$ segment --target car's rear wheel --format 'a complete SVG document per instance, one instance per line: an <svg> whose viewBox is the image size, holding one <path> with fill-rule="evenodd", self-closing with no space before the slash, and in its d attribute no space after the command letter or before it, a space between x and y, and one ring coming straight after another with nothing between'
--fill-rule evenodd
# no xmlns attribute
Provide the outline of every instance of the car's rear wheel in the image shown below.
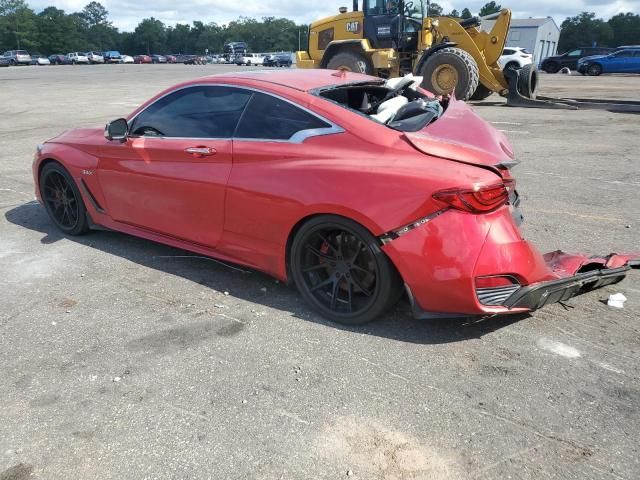
<svg viewBox="0 0 640 480"><path fill-rule="evenodd" d="M599 76L602 72L602 67L598 64L592 64L588 66L587 70L587 74L591 76Z"/></svg>
<svg viewBox="0 0 640 480"><path fill-rule="evenodd" d="M554 62L550 62L546 64L545 63L544 69L546 73L552 74L557 73L560 69L560 65Z"/></svg>
<svg viewBox="0 0 640 480"><path fill-rule="evenodd" d="M44 166L40 175L40 193L47 212L54 224L64 233L72 235L80 235L86 233L89 229L85 206L79 191L70 174L59 163L51 162Z"/></svg>
<svg viewBox="0 0 640 480"><path fill-rule="evenodd" d="M370 232L360 225L345 218L333 216L319 216L311 219L300 228L293 240L290 253L291 274L301 294L309 304L327 318L338 323L353 325L360 325L371 321L380 315L399 298L398 292L402 287L402 283L393 265L381 249L377 241Z"/></svg>

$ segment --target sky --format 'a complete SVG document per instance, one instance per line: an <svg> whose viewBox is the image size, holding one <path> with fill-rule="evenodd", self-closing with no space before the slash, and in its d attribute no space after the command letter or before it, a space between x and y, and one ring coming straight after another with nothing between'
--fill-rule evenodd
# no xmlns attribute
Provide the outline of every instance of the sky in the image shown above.
<svg viewBox="0 0 640 480"><path fill-rule="evenodd" d="M178 23L190 23L194 20L200 20L206 23L213 22L224 24L241 16L260 18L265 16L286 17L298 23L304 23L337 13L340 6L347 6L351 10L352 0L244 0L240 1L224 0L98 0L109 10L111 22L122 31L132 31L141 20L152 16L170 25ZM607 19L611 16L621 12L629 12L640 13L640 0L562 0L538 0L534 2L525 2L503 3L504 7L512 9L515 18L543 17L552 16L559 25L566 17L575 15L583 11L593 11L600 17ZM52 5L68 12L79 11L91 0L27 0L30 6L38 11ZM487 0L461 2L453 1L437 1L447 14L453 7L460 11L467 6L475 15Z"/></svg>

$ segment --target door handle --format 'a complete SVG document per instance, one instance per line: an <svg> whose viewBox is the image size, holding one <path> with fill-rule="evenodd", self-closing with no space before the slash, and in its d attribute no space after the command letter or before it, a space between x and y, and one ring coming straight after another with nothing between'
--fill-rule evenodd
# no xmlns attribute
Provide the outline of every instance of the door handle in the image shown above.
<svg viewBox="0 0 640 480"><path fill-rule="evenodd" d="M206 147L191 147L185 149L185 152L199 158L215 155L218 152L214 148Z"/></svg>

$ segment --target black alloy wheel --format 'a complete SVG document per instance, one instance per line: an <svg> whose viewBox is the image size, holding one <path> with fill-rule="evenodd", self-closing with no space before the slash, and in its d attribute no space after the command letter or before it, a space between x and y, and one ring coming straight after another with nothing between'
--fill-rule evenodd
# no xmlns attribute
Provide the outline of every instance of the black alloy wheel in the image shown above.
<svg viewBox="0 0 640 480"><path fill-rule="evenodd" d="M40 177L40 191L43 202L49 216L55 225L63 232L72 235L79 235L85 233L89 230L85 206L78 190L69 173L60 165L56 163L48 163L43 168Z"/></svg>
<svg viewBox="0 0 640 480"><path fill-rule="evenodd" d="M336 322L351 325L360 325L371 321L381 314L399 298L402 285L399 276L391 262L380 248L376 239L364 228L358 224L342 217L320 216L312 219L301 227L294 239L291 249L291 271L293 279L304 298L325 317Z"/></svg>

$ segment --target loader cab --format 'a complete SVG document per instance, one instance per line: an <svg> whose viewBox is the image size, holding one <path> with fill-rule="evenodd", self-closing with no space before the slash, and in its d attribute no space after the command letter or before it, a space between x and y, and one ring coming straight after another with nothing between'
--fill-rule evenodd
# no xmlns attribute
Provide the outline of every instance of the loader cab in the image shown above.
<svg viewBox="0 0 640 480"><path fill-rule="evenodd" d="M415 51L418 45L420 32L422 28L427 1L419 0L363 0L364 24L364 35L374 49L385 49L392 48L402 51ZM358 2L354 2L355 7Z"/></svg>

